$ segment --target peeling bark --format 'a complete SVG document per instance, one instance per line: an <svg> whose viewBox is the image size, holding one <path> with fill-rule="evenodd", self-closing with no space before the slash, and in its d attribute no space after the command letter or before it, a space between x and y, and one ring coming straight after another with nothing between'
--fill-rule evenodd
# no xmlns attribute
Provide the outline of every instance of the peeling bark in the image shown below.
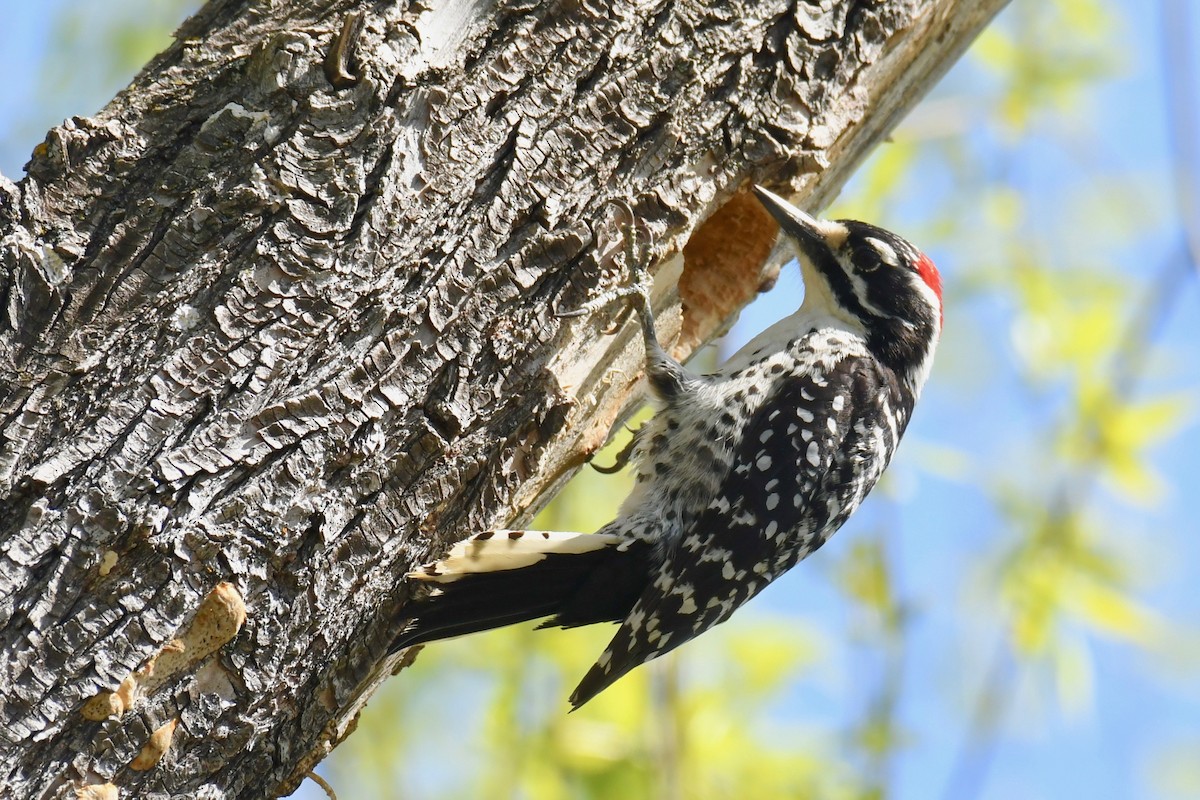
<svg viewBox="0 0 1200 800"><path fill-rule="evenodd" d="M553 316L620 280L612 256L623 240L616 199L632 203L653 258L662 337L683 357L714 335L778 270L773 223L742 191L756 180L819 207L862 157L960 52L1005 0L549 2L252 3L214 1L181 27L175 42L95 118L76 118L50 131L17 184L0 179L0 788L21 797L123 796L263 797L288 792L352 727L355 712L384 675L389 619L405 598L401 574L470 530L527 521L635 401L640 352L631 331L599 336L619 309L580 320Z"/></svg>

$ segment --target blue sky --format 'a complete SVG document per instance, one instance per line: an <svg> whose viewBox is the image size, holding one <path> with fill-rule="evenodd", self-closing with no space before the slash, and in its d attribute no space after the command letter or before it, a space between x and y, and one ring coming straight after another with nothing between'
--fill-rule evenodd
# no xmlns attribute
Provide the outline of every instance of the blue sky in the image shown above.
<svg viewBox="0 0 1200 800"><path fill-rule="evenodd" d="M967 293L961 306L947 308L944 350L891 474L896 500L866 506L826 550L834 560L882 519L897 520L899 535L890 547L900 568L899 581L919 612L911 630L908 687L900 715L919 738L897 761L897 797L914 800L941 795L964 737L964 711L1001 633L991 620L974 628L962 609L989 599L972 595L964 569L984 552L996 552L1013 536L977 487L927 470L923 455L943 447L967 452L991 472L1021 475L1027 458L1043 458L1012 426L1052 426L1062 398L1051 389L1033 398L1019 379L1012 308L1005 296ZM1093 702L1074 714L1059 710L1044 674L1023 672L979 798L1200 798L1200 782L1177 794L1154 787L1187 759L1184 755L1162 767L1170 753L1200 755L1200 533L1194 495L1200 481L1200 429L1194 422L1154 450L1153 462L1170 489L1158 504L1142 508L1105 495L1097 506L1123 535L1113 542L1148 588L1138 597L1178 627L1170 645L1145 651L1098 637L1080 637L1095 666ZM1002 176L1026 207L1016 234L1037 242L1046 257L1104 262L1129 288L1129 309L1137 309L1153 275L1180 250L1182 233L1174 192L1161 7L1138 0L1111 0L1118 28L1110 34L1112 70L1076 104L1044 109L1015 142L992 130L970 128L963 142L983 176ZM70 115L92 113L128 80L89 71L87 51L52 54L52 17L71 2L54 0L38 4L12 3L0 33L0 89L0 171L14 181L45 130ZM1184 283L1158 336L1139 395L1200 391L1200 294L1194 279ZM760 610L797 614L835 640L851 621L818 557L776 582L757 603ZM820 681L798 683L788 702L811 718L841 719L863 699L855 687L879 666L848 646L833 657ZM937 227L954 174L933 156L880 223L912 235ZM746 311L721 350L726 352L793 308L802 291L797 273L789 268L776 288ZM989 256L984 247L996 234L981 221L978 242L959 233L928 248L953 285L963 285ZM961 101L986 74L968 65L955 68L926 105L909 118L913 131L930 122L939 103ZM1190 36L1192 82L1200 81L1200 13L1193 11L1185 32ZM66 85L49 88L37 77L44 59L58 59ZM90 2L91 14L106 4ZM961 212L974 220L978 208Z"/></svg>

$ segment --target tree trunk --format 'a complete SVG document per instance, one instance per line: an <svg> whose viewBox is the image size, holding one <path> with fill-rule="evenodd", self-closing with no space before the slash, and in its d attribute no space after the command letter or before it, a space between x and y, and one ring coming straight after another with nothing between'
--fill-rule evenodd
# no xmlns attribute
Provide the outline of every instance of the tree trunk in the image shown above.
<svg viewBox="0 0 1200 800"><path fill-rule="evenodd" d="M636 401L641 352L631 326L604 336L618 308L571 320L554 315L621 280L613 255L624 240L622 199L635 209L640 240L653 259L662 338L682 357L713 336L778 270L773 224L743 190L756 180L819 207L869 149L948 66L1005 0L891 0L811 3L715 0L392 3L213 1L180 28L176 41L94 119L76 118L49 132L17 185L0 178L0 645L0 786L16 797L196 796L252 798L287 793L352 728L354 714L385 674L391 619L405 599L404 571L470 531L525 521L605 438L612 423Z"/></svg>

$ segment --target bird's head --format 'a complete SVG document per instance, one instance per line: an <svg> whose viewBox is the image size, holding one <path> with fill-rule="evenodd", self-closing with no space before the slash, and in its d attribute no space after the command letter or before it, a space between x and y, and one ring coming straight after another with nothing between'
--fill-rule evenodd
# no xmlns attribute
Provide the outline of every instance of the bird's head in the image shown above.
<svg viewBox="0 0 1200 800"><path fill-rule="evenodd" d="M775 194L756 186L753 190L796 250L805 281L805 305L814 311L824 311L861 333L873 354L918 392L927 376L942 325L942 296L940 275L931 260L905 239L877 226L853 220L818 220Z"/></svg>

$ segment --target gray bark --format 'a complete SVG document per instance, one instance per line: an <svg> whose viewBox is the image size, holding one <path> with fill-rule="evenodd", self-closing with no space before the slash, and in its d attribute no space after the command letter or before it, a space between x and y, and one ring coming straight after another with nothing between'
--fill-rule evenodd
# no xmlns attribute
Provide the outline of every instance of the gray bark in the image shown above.
<svg viewBox="0 0 1200 800"><path fill-rule="evenodd" d="M330 3L307 0L271 4L214 1L181 27L176 40L94 119L76 118L50 131L17 184L0 179L0 782L15 797L147 796L259 797L287 793L352 727L354 714L385 674L390 621L405 597L404 571L470 531L525 521L604 439L614 420L637 399L640 348L630 332L601 335L619 308L572 320L554 316L620 280L612 255L623 240L616 198L632 203L654 267L661 336L681 358L714 335L777 270L773 224L743 191L754 180L818 206L960 52L1005 0L546 2Z"/></svg>

